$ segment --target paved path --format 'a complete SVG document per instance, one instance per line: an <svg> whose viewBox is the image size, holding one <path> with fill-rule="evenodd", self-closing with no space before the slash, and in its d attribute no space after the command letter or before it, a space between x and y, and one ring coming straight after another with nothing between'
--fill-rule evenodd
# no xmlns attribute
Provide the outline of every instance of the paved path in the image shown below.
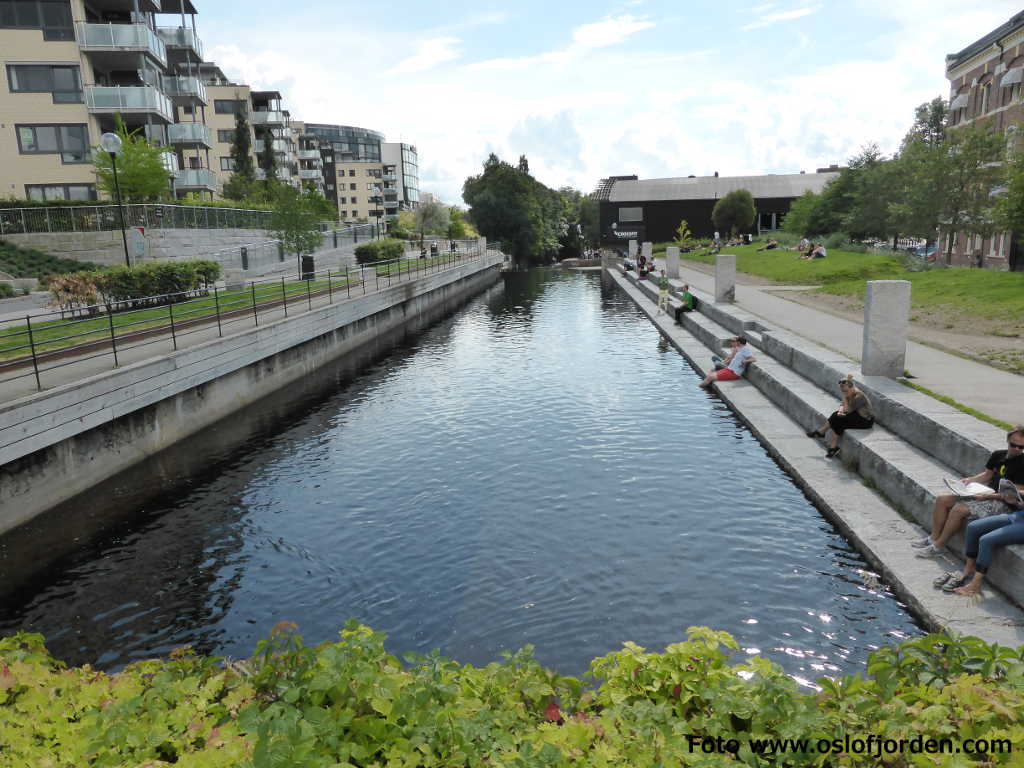
<svg viewBox="0 0 1024 768"><path fill-rule="evenodd" d="M947 353L915 342L908 342L906 367L919 385L1010 424L1024 423L1024 408L1020 403L1024 382L1024 377ZM856 361L860 361L863 342L863 325L783 298L785 291L795 287L770 287L737 284L736 289L736 303L744 309L763 318L766 326L786 329L834 350ZM692 286L714 295L714 276L681 265L680 276Z"/></svg>

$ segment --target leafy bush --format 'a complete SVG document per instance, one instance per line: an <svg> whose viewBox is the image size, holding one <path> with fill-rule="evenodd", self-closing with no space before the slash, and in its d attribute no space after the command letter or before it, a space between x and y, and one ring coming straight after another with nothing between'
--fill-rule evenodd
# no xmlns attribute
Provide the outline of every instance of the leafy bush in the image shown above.
<svg viewBox="0 0 1024 768"><path fill-rule="evenodd" d="M357 263L366 264L400 258L404 250L404 242L393 238L386 238L381 240L371 241L356 247L355 252Z"/></svg>
<svg viewBox="0 0 1024 768"><path fill-rule="evenodd" d="M40 765L351 766L600 767L671 765L736 766L878 766L1003 764L1024 735L1019 714L1024 706L1024 650L938 633L872 652L867 677L819 678L820 691L805 694L780 667L760 657L730 659L738 644L726 633L691 627L686 640L653 654L632 643L591 663L592 689L538 665L529 646L481 669L437 656L407 655L407 666L384 650L384 635L350 621L338 641L307 649L290 623L279 624L249 660L225 664L181 648L168 659L138 662L111 676L86 667L67 669L47 653L40 635L24 634L0 640L0 735L6 765ZM846 739L953 739L987 740L989 751L962 762L951 755L923 758L908 753L879 755L844 748ZM753 741L772 738L808 739L808 747L780 754Z"/></svg>
<svg viewBox="0 0 1024 768"><path fill-rule="evenodd" d="M95 265L70 259L56 257L35 249L19 247L7 241L0 240L0 271L5 272L16 278L43 278L48 275L53 274L96 270Z"/></svg>
<svg viewBox="0 0 1024 768"><path fill-rule="evenodd" d="M98 304L98 284L101 278L101 272L78 272L62 275L53 275L48 278L48 288L52 295L52 304L59 306L62 311L76 312L78 309ZM96 313L94 308L91 312Z"/></svg>
<svg viewBox="0 0 1024 768"><path fill-rule="evenodd" d="M221 269L220 264L214 261L199 259L192 262L198 277L202 282L204 287L209 288L221 275Z"/></svg>
<svg viewBox="0 0 1024 768"><path fill-rule="evenodd" d="M131 301L132 308L163 303L160 297L166 294L186 294L199 288L201 284L206 288L220 276L220 265L208 260L188 260L179 262L154 262L132 267L121 266L109 268L101 272L86 273L94 294L98 294L104 303ZM49 289L54 292L65 291L76 297L84 295L77 284L70 280L74 275L56 275L48 278ZM65 303L58 298L57 302L63 307ZM95 303L96 299L93 295L93 301L87 303Z"/></svg>
<svg viewBox="0 0 1024 768"><path fill-rule="evenodd" d="M11 298L15 297L16 292L12 285L4 282L0 282L0 299Z"/></svg>
<svg viewBox="0 0 1024 768"><path fill-rule="evenodd" d="M827 249L836 249L851 250L845 246L849 243L849 239L844 233L833 233L826 236L824 240L824 243Z"/></svg>

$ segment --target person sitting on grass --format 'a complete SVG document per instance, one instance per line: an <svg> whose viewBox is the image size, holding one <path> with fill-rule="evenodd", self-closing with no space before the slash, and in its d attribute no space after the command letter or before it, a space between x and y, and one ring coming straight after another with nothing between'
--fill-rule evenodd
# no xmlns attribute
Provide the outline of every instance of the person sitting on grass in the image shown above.
<svg viewBox="0 0 1024 768"><path fill-rule="evenodd" d="M838 382L844 399L835 412L828 417L827 423L818 429L807 432L808 437L825 437L828 431L832 431L831 443L826 453L827 459L838 455L840 451L839 443L841 436L846 429L870 429L874 423L874 417L870 402L865 394L856 387L852 372Z"/></svg>
<svg viewBox="0 0 1024 768"><path fill-rule="evenodd" d="M964 571L951 591L956 594L967 596L980 595L984 578L990 567L996 549L1013 544L1024 544L1024 506L1019 491L1024 490L1024 486L1016 486L1017 492L1012 513L976 520L968 524L965 537L965 553L966 561ZM950 591L945 585L943 591Z"/></svg>
<svg viewBox="0 0 1024 768"><path fill-rule="evenodd" d="M682 313L692 311L696 309L696 298L690 293L688 284L683 284L679 297L681 303L674 311L676 325L681 325L681 319Z"/></svg>
<svg viewBox="0 0 1024 768"><path fill-rule="evenodd" d="M935 500L932 518L932 529L929 535L910 544L918 550L917 557L933 557L943 554L948 542L964 523L1009 514L1014 511L997 491L1000 479L1006 479L1017 485L1024 485L1024 426L1018 426L1007 435L1007 449L994 451L986 462L984 470L973 476L961 479L963 484L978 483L993 489L991 493L974 495L963 499L953 494L941 494Z"/></svg>
<svg viewBox="0 0 1024 768"><path fill-rule="evenodd" d="M711 371L699 385L703 388L708 389L713 382L737 380L742 377L748 364L756 360L751 350L747 345L747 339L743 336L738 336L730 340L734 345L731 353L726 359L722 360L723 368Z"/></svg>
<svg viewBox="0 0 1024 768"><path fill-rule="evenodd" d="M779 249L779 242L773 239L769 239L765 245L755 250L759 252L768 250Z"/></svg>

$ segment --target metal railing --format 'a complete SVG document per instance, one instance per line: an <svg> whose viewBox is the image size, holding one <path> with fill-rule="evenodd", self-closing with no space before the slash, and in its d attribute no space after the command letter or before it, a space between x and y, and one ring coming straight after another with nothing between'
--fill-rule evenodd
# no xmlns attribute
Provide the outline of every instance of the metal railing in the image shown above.
<svg viewBox="0 0 1024 768"><path fill-rule="evenodd" d="M84 49L106 49L144 51L148 53L166 67L167 63L166 46L157 33L145 24L140 23L122 24L77 22L76 29L79 44Z"/></svg>
<svg viewBox="0 0 1024 768"><path fill-rule="evenodd" d="M221 249L203 257L216 261L226 270L231 269L255 272L264 272L274 268L278 268L288 260L280 240L270 239L253 243ZM323 238L321 249L331 248L336 249L359 244L378 238L378 232L375 224L366 224L335 228L332 223L321 223Z"/></svg>
<svg viewBox="0 0 1024 768"><path fill-rule="evenodd" d="M150 112L158 114L170 123L174 122L175 111L169 97L152 86L85 86L85 104L91 111L103 113L118 112Z"/></svg>
<svg viewBox="0 0 1024 768"><path fill-rule="evenodd" d="M52 372L108 356L114 368L131 358L133 362L143 359L130 351L153 345L153 357L179 350L189 337L205 331L208 337L222 337L237 324L266 322L370 293L389 286L455 268L487 256L478 249L461 253L444 253L429 259L396 259L316 272L249 281L233 287L210 286L197 290L65 309L1 324L0 331L0 385L33 377L36 389L42 392L47 377L53 385L60 383Z"/></svg>
<svg viewBox="0 0 1024 768"><path fill-rule="evenodd" d="M128 204L124 206L126 225L141 226L151 229L267 229L272 213L268 211L219 207L187 206L163 204ZM0 236L25 233L116 231L121 227L117 205L96 205L92 206L44 206L24 208L0 208Z"/></svg>

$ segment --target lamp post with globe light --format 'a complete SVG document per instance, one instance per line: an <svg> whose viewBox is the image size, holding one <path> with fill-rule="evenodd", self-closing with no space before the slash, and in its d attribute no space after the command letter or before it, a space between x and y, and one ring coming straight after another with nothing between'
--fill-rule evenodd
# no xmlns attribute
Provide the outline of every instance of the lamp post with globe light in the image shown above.
<svg viewBox="0 0 1024 768"><path fill-rule="evenodd" d="M122 139L115 133L103 133L100 139L100 147L110 155L112 166L115 190L121 225L122 238L126 265L131 266L128 250L126 235L126 226L116 167L116 157L122 149Z"/></svg>

